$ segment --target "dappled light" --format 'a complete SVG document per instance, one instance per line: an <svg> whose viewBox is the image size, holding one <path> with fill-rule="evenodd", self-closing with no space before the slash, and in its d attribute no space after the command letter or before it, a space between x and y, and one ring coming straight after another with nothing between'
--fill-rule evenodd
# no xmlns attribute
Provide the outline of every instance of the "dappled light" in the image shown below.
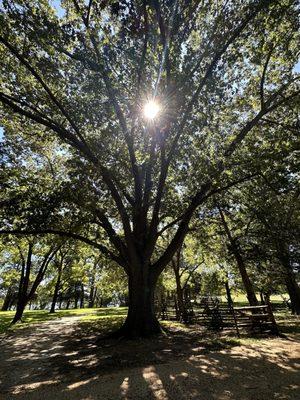
<svg viewBox="0 0 300 400"><path fill-rule="evenodd" d="M153 399L164 400L182 399L196 399L201 396L228 400L232 398L251 399L249 391L258 398L262 392L266 399L274 392L278 398L296 400L299 388L299 345L292 337L284 339L250 338L239 339L220 334L209 333L197 327L191 327L165 322L165 327L169 333L154 339L146 339L138 341L117 342L112 339L97 341L99 331L104 333L111 330L110 320L118 321L126 309L88 309L86 314L66 316L34 325L32 328L17 329L2 337L0 367L2 392L19 399L25 391L29 399L57 397L69 393L74 399L81 398L98 399L100 394L105 399L142 400L149 396ZM97 322L95 329L91 330L91 325Z"/></svg>
<svg viewBox="0 0 300 400"><path fill-rule="evenodd" d="M95 343L95 336L85 329L87 319L79 324L78 317L71 316L37 325L29 336L26 329L16 331L2 338L2 353L0 365L2 393L11 394L12 398L21 398L26 391L26 399L51 398L70 395L74 399L81 398L114 400L119 398L125 400L142 400L146 398L161 400L209 398L227 400L234 398L244 399L269 398L274 394L281 399L296 399L299 389L299 344L285 339L260 339L240 341L216 335L213 342L209 345L210 340L205 332L196 333L193 329L178 331L173 336L156 339L146 339L139 342L117 343L112 340ZM99 313L99 323L101 322L104 310L94 310ZM114 311L109 310L112 317Z"/></svg>

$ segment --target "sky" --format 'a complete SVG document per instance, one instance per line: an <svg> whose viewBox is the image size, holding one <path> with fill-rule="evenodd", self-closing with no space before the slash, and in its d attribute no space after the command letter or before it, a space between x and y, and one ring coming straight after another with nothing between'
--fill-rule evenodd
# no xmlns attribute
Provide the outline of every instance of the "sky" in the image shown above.
<svg viewBox="0 0 300 400"><path fill-rule="evenodd" d="M61 17L65 14L65 12L63 8L61 8L61 1L59 0L51 0L50 2L52 6L56 9L57 13L58 16Z"/></svg>

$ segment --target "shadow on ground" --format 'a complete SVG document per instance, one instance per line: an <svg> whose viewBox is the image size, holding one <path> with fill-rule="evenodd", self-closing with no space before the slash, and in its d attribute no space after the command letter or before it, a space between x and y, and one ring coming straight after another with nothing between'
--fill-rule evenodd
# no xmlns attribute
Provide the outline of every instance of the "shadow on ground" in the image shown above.
<svg viewBox="0 0 300 400"><path fill-rule="evenodd" d="M172 333L154 340L126 341L112 341L104 340L96 344L97 335L91 326L107 324L107 329L112 329L112 319L104 316L90 325L80 323L79 317L64 318L14 332L3 338L1 345L0 362L0 386L1 399L43 399L128 400L157 399L155 400L215 399L264 400L268 399L295 400L300 398L299 386L300 378L300 350L299 343L293 340L273 339L256 342L246 346L239 346L239 342L232 338L223 338L194 331L188 332L174 329ZM113 319L116 326L122 322L124 315L120 312L119 317Z"/></svg>

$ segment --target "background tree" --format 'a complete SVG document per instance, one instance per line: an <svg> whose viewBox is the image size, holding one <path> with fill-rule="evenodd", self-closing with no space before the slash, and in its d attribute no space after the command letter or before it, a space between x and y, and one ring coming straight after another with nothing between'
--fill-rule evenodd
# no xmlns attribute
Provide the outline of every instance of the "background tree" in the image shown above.
<svg viewBox="0 0 300 400"><path fill-rule="evenodd" d="M299 237L300 227L299 196L300 192L297 182L295 187L290 178L289 185L284 187L277 181L269 182L261 188L250 186L247 193L246 204L246 211L251 215L254 220L250 231L251 238L255 249L263 260L269 260L268 268L274 279L279 278L286 287L290 298L293 313L299 314L300 310L300 288L297 281L299 278ZM249 198L249 192L251 189L251 195Z"/></svg>
<svg viewBox="0 0 300 400"><path fill-rule="evenodd" d="M1 281L0 286L0 292L2 293L3 301L1 311L6 311L10 310L13 305L15 305L17 298L19 278L20 268L18 248L12 248L7 241L0 241L0 277Z"/></svg>
<svg viewBox="0 0 300 400"><path fill-rule="evenodd" d="M16 313L11 323L15 323L21 320L26 306L34 297L37 289L41 283L44 277L48 267L61 245L61 243L48 244L28 237L28 238L22 240L14 241L13 244L18 250L18 264L20 265L18 290L16 304Z"/></svg>

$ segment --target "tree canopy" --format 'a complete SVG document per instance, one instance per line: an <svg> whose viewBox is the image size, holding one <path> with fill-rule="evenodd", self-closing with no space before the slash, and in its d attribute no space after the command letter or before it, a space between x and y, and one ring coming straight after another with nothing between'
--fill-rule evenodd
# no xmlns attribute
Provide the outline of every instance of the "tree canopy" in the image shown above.
<svg viewBox="0 0 300 400"><path fill-rule="evenodd" d="M122 333L137 336L152 333L160 329L153 312L153 293L158 277L170 262L183 242L191 221L200 206L216 195L257 175L263 176L280 163L276 146L290 154L294 151L299 123L299 73L294 69L299 57L299 26L297 2L291 0L271 1L261 0L237 1L134 1L106 2L64 1L57 10L47 0L37 1L2 1L0 21L1 76L0 80L1 122L5 129L5 139L1 144L2 170L1 189L1 233L52 234L80 240L91 245L124 268L129 278L129 314ZM158 114L152 118L143 111L151 101ZM168 237L168 245L162 249L158 244L161 237ZM287 136L282 144L280 132Z"/></svg>

